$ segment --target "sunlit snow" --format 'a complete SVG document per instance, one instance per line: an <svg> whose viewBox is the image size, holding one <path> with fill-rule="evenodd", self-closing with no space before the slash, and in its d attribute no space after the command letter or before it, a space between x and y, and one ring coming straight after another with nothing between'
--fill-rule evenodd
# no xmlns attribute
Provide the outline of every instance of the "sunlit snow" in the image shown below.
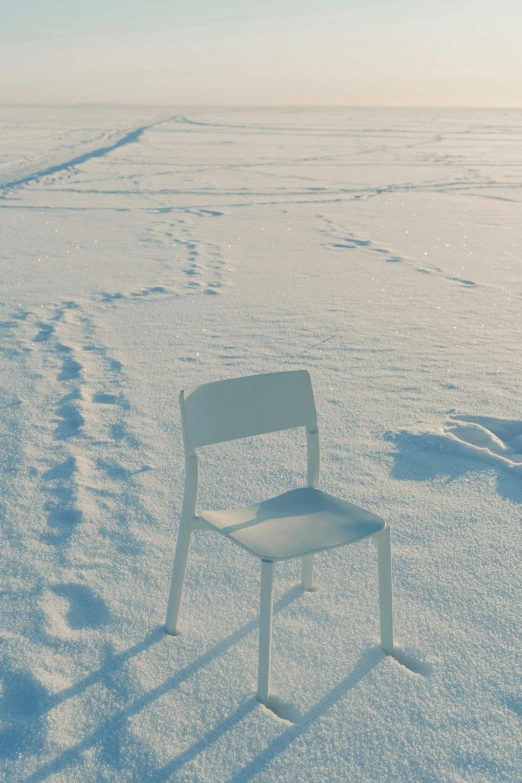
<svg viewBox="0 0 522 783"><path fill-rule="evenodd" d="M493 110L32 108L3 108L0 122L1 310L0 388L2 553L0 691L0 779L7 781L143 781L347 783L521 780L521 665L520 513L522 501L521 311L522 307L522 112ZM392 525L397 658L387 657L378 646L377 568L372 540L316 556L315 593L300 590L297 560L276 566L272 676L274 712L256 701L260 563L226 539L197 531L191 548L180 618L181 635L170 638L163 629L183 488L184 465L177 397L180 389L227 377L299 368L310 372L320 419L323 490L373 511ZM305 437L293 431L202 449L200 507L218 509L254 503L305 483Z"/></svg>

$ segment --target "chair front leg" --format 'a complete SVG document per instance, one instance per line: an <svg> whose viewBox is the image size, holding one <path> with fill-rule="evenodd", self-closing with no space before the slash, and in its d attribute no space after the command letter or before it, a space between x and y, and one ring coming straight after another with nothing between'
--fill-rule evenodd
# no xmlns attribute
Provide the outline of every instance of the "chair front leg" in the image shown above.
<svg viewBox="0 0 522 783"><path fill-rule="evenodd" d="M271 652L272 630L273 600L273 571L274 565L273 561L266 560L262 560L261 567L261 589L260 612L259 643L258 688L257 697L259 701L266 704L269 697L270 685Z"/></svg>
<svg viewBox="0 0 522 783"><path fill-rule="evenodd" d="M313 584L313 568L314 554L302 556L302 565L301 586L303 590L311 591Z"/></svg>
<svg viewBox="0 0 522 783"><path fill-rule="evenodd" d="M393 639L393 620L392 587L391 542L390 528L387 524L384 529L374 536L377 544L380 621L380 636L382 649L389 655L393 655L394 644Z"/></svg>
<svg viewBox="0 0 522 783"><path fill-rule="evenodd" d="M176 629L180 606L187 560L192 530L192 526L190 521L181 521L179 529L175 555L171 585L167 611L165 630L168 634L175 635L178 633Z"/></svg>

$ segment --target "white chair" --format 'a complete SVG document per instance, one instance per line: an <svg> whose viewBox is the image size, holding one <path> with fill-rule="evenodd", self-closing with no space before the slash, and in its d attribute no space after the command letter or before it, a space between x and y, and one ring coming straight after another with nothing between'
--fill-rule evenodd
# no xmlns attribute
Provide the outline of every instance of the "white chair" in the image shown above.
<svg viewBox="0 0 522 783"><path fill-rule="evenodd" d="M166 622L166 632L175 636L191 532L198 528L221 534L261 560L261 592L259 646L258 700L266 704L270 695L270 674L274 562L298 557L302 559L302 588L311 591L314 553L374 536L377 545L381 646L386 653L393 654L392 593L390 528L381 518L366 510L322 492L318 489L319 475L319 441L317 419L310 377L308 371L292 371L238 378L210 383L180 392L180 402L186 465L185 489ZM307 485L252 506L220 511L204 511L196 514L198 471L196 448L227 441L301 426L307 429Z"/></svg>

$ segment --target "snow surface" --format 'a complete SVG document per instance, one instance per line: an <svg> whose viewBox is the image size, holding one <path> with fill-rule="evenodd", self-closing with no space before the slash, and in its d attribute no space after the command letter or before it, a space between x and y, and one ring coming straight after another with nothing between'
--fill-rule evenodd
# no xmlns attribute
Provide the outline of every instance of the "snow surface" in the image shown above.
<svg viewBox="0 0 522 783"><path fill-rule="evenodd" d="M522 111L238 109L3 108L0 123L1 488L2 524L0 778L6 781L306 781L481 782L522 780L521 733L520 512L522 501L521 300ZM306 367L312 374L322 438L322 489L382 515L392 525L397 661L379 649L375 547L370 540L316 556L315 593L300 591L298 561L276 565L273 665L274 706L286 705L286 721L255 701L260 563L224 538L197 531L193 539L181 612L182 635L168 637L163 626L181 502L184 470L177 398L179 390L223 377ZM306 439L298 431L202 449L200 506L217 509L253 503L304 483Z"/></svg>

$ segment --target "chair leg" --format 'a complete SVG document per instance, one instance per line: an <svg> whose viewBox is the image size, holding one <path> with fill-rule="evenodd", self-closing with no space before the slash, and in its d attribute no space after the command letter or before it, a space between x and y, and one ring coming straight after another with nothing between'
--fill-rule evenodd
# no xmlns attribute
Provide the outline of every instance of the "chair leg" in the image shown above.
<svg viewBox="0 0 522 783"><path fill-rule="evenodd" d="M273 569L274 565L273 561L262 560L261 567L261 591L260 612L259 645L258 686L258 692L257 697L259 701L266 704L269 696L270 688L271 651L272 631L273 593Z"/></svg>
<svg viewBox="0 0 522 783"><path fill-rule="evenodd" d="M167 611L165 630L169 635L176 635L177 631L176 629L183 587L186 566L192 529L189 522L181 522L179 530L174 561L173 571Z"/></svg>
<svg viewBox="0 0 522 783"><path fill-rule="evenodd" d="M312 589L313 581L313 563L314 555L310 554L302 557L302 564L301 587L305 590L309 591Z"/></svg>
<svg viewBox="0 0 522 783"><path fill-rule="evenodd" d="M391 552L391 541L390 528L387 524L386 527L375 536L377 546L378 562L379 599L380 617L380 629L381 647L388 654L393 655L394 642L393 641L393 618L392 595L392 575Z"/></svg>

